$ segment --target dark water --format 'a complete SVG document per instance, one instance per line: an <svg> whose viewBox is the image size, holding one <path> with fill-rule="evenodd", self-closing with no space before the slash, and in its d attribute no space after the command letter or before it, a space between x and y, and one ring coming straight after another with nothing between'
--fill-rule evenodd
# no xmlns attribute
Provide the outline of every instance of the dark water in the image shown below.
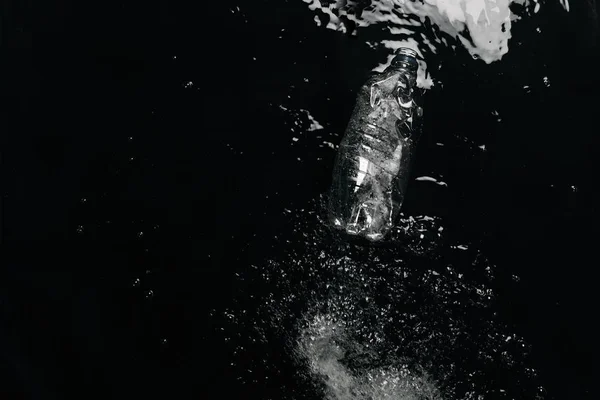
<svg viewBox="0 0 600 400"><path fill-rule="evenodd" d="M196 8L184 4L108 3L88 5L65 1L6 5L3 10L3 94L7 95L2 152L2 262L0 279L2 398L138 397L156 394L178 398L379 398L408 396L400 389L376 393L383 380L411 371L417 384L432 398L545 398L592 399L596 390L595 268L596 220L593 164L597 154L597 32L590 19L593 4L572 4L568 15L558 5L546 4L533 22L513 25L513 47L500 63L486 65L471 59L464 50L442 50L430 60L441 83L427 94L425 129L414 176L438 176L447 186L419 180L410 184L405 215L434 217L423 222L425 237L398 249L369 250L338 242L319 224L319 196L329 186L334 150L324 142L338 143L351 112L356 91L384 55L371 50L362 40L318 27L302 1L268 1ZM311 132L309 114L324 127ZM345 326L344 334L326 334L335 326ZM327 382L348 377L333 391ZM310 354L323 362L311 371Z"/></svg>

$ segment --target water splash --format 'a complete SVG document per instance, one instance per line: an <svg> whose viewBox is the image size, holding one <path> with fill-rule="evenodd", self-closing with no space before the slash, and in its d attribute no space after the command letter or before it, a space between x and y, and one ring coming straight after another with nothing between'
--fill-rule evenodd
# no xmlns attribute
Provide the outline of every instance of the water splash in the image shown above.
<svg viewBox="0 0 600 400"><path fill-rule="evenodd" d="M349 339L343 322L334 320L331 315L317 315L300 335L298 350L301 357L305 357L309 360L311 370L315 375L324 377L326 388L326 398L332 400L345 400L358 399L371 400L400 399L407 400L428 399L432 400L441 399L441 395L434 383L430 381L426 375L417 374L405 365L398 367L383 367L370 369L360 374L356 374L347 367L344 359L352 354L361 353L371 359L377 359L378 355ZM348 348L344 349L341 343L345 343Z"/></svg>
<svg viewBox="0 0 600 400"><path fill-rule="evenodd" d="M374 0L367 1L349 0L326 1L322 0L303 0L314 11L328 18L327 28L343 32L350 30L349 26L354 26L353 35L357 35L359 29L375 25L381 25L387 28L392 38L375 43L369 43L371 47L383 47L390 50L387 61L377 66L374 70L381 71L391 63L394 50L400 47L410 47L417 51L421 57L427 52L437 53L437 46L442 46L455 48L457 44L464 46L474 58L478 58L489 64L500 59L508 52L512 23L522 17L513 12L510 7L512 3L523 5L523 15L539 11L541 0ZM426 76L426 62L420 61L419 87L429 88L434 82ZM422 30L427 19L438 28ZM569 10L568 0L560 0L565 10ZM315 21L321 22L316 16Z"/></svg>
<svg viewBox="0 0 600 400"><path fill-rule="evenodd" d="M234 306L221 312L225 324L218 328L232 345L241 381L251 385L263 382L282 385L278 399L325 398L329 400L430 399L524 398L543 399L543 392L529 358L530 345L497 315L495 288L503 272L488 261L473 243L462 241L455 242L438 234L444 230L440 219L426 216L402 218L397 234L404 234L405 243L395 248L370 248L339 241L318 221L318 203L285 215L293 232L276 236L272 248L285 249L280 256L254 263L237 274L238 289ZM294 369L294 377L282 379L282 369ZM295 384L284 387L284 380Z"/></svg>

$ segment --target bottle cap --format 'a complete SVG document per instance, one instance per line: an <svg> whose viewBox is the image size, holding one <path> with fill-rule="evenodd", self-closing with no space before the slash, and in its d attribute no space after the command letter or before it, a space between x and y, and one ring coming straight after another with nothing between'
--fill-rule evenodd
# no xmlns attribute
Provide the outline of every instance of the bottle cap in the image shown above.
<svg viewBox="0 0 600 400"><path fill-rule="evenodd" d="M394 58L393 63L403 62L407 63L413 67L418 67L417 56L418 58L418 53L414 50L410 48L406 47L402 47L396 50L396 54Z"/></svg>
<svg viewBox="0 0 600 400"><path fill-rule="evenodd" d="M401 54L406 55L412 57L416 59L418 56L418 54L414 49L406 47L401 47L396 50L396 55L400 55Z"/></svg>

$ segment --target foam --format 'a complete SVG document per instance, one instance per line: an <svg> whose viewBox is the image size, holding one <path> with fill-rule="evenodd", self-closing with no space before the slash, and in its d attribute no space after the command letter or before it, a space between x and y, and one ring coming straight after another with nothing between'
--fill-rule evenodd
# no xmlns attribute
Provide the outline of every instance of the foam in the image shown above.
<svg viewBox="0 0 600 400"><path fill-rule="evenodd" d="M422 26L427 18L438 27L440 31L456 39L456 43L463 46L474 58L479 59L488 64L500 60L509 50L509 42L511 38L511 25L520 18L509 10L512 2L528 7L533 7L535 12L539 12L540 6L539 0L422 0L372 0L368 7L357 13L359 3L355 0L338 0L327 6L322 5L320 0L303 0L315 12L320 11L329 17L327 28L344 32L348 32L343 20L353 21L357 28L354 35L362 28L377 24L386 24L392 37L397 37L390 40L384 40L378 44L390 50L387 60L373 69L380 72L391 62L393 51L399 47L409 47L417 51L422 58L422 49L435 53L438 46L449 46L445 40L434 35L427 36L416 32L415 27ZM420 60L418 82L419 87L428 88L434 83L426 73L426 63ZM559 0L565 10L569 11L569 0Z"/></svg>

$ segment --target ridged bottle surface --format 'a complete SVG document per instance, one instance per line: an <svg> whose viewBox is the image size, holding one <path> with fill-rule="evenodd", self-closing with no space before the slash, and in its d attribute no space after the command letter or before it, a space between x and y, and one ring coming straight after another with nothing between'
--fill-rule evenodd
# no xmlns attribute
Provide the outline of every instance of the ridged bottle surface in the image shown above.
<svg viewBox="0 0 600 400"><path fill-rule="evenodd" d="M405 195L416 145L420 135L422 116L421 90L417 88L417 54L412 49L400 48L390 66L382 72L372 75L360 89L352 116L337 152L329 198L328 219L332 226L354 236L358 236L371 241L380 241L388 234L398 217Z"/></svg>

